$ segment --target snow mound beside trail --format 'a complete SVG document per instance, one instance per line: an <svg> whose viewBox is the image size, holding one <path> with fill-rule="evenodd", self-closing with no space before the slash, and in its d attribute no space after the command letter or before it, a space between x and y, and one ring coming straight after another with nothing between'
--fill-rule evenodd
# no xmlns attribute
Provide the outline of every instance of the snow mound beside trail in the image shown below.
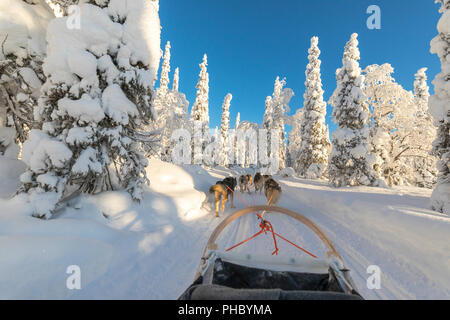
<svg viewBox="0 0 450 320"><path fill-rule="evenodd" d="M0 160L0 172L2 179L0 186L0 246L0 299L118 299L139 299L175 298L191 281L198 263L210 225L218 222L209 211L201 208L206 196L203 187L218 179L204 170L200 175L194 166L188 169L157 160L150 160L147 171L152 185L147 188L140 203L134 202L126 191L110 191L95 195L83 195L72 200L51 219L46 221L31 217L30 205L25 194L10 198L19 184L19 177L25 168L24 162L2 158ZM81 290L70 290L66 288L67 268L73 264L81 269ZM168 271L175 275L172 279L167 279Z"/></svg>
<svg viewBox="0 0 450 320"><path fill-rule="evenodd" d="M295 174L295 170L293 168L289 167L282 169L279 173L280 176L285 177L293 177Z"/></svg>
<svg viewBox="0 0 450 320"><path fill-rule="evenodd" d="M442 184L441 184L436 187L432 194L431 201L431 206L433 210L440 211L444 213L445 214L450 216L450 184L444 184L446 183Z"/></svg>
<svg viewBox="0 0 450 320"><path fill-rule="evenodd" d="M147 174L151 181L151 189L157 190L161 192L166 191L172 191L181 190L194 187L194 181L192 175L181 167L165 162L159 160L153 159L148 162Z"/></svg>
<svg viewBox="0 0 450 320"><path fill-rule="evenodd" d="M10 159L4 156L0 156L0 198L7 198L11 197L19 186L20 186L19 177L25 170L26 166L22 161L18 160Z"/></svg>
<svg viewBox="0 0 450 320"><path fill-rule="evenodd" d="M154 192L161 193L165 195L170 196L174 204L177 208L180 218L188 221L200 218L208 213L201 210L202 206L208 199L208 192L209 186L213 184L217 179L209 175L206 170L193 167L188 169L152 158L149 162L147 173L150 180L150 189Z"/></svg>

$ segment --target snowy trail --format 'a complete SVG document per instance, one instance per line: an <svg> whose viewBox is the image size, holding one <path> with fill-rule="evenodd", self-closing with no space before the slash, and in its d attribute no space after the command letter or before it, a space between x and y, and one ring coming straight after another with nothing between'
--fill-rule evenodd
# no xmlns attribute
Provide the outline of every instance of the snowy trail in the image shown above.
<svg viewBox="0 0 450 320"><path fill-rule="evenodd" d="M439 298L450 297L450 258L448 241L450 233L450 219L427 209L427 197L421 194L406 196L403 192L414 193L414 188L402 188L393 190L369 188L335 189L329 188L326 183L290 178L282 179L283 195L279 205L301 213L319 225L337 246L352 274L358 288L366 299L390 299ZM271 221L276 231L295 243L320 256L324 256L325 250L315 235L290 218L269 214L265 216ZM222 247L227 248L251 236L259 230L258 223L255 215L248 215L236 221L226 232L227 239L222 239ZM254 239L235 250L272 253L273 243L270 236L260 236L258 240ZM366 282L369 275L366 270L371 265L379 266L382 273L381 290L371 290L367 288ZM264 196L237 193L249 205L266 203ZM302 254L295 248L279 240L280 254L295 255ZM235 211L245 206L238 198ZM374 199L364 199L364 193L372 193L368 198ZM424 229L424 222L430 229Z"/></svg>
<svg viewBox="0 0 450 320"><path fill-rule="evenodd" d="M147 191L141 204L133 203L126 192L108 192L95 196L83 196L72 203L55 219L44 221L30 217L28 207L23 199L7 200L12 193L8 186L18 185L14 177L1 183L0 216L0 298L43 299L176 299L192 282L208 238L222 219L245 206L240 197L250 206L267 203L263 195L238 192L234 199L235 208L226 208L219 219L215 218L211 204L205 206L206 193L210 185L230 174L236 176L244 172L219 168L206 170L195 166L180 167L156 161L150 164L151 188ZM333 189L324 182L289 178L277 178L284 190L279 205L304 215L317 224L332 240L343 257L361 294L367 299L450 298L450 218L426 209L430 191L416 188L381 189L364 187ZM324 258L325 248L314 234L295 220L277 213L266 213L265 218L271 222L276 232L318 256ZM229 248L259 231L258 220L254 214L248 214L232 223L218 240L220 248ZM270 255L274 249L272 236L262 235L232 250L240 252L254 252ZM66 267L73 264L79 265L82 271L82 289L74 292L66 288ZM381 290L369 290L366 286L366 268L371 265L378 265L382 272ZM296 256L305 254L279 238L279 256ZM17 173L22 170L18 162Z"/></svg>
<svg viewBox="0 0 450 320"><path fill-rule="evenodd" d="M416 203L411 203L412 199L408 199L410 208L402 208L402 194L396 195L389 190L366 188L354 188L347 192L328 188L324 183L318 191L311 187L314 182L291 179L282 182L285 191L281 205L298 211L317 223L334 242L350 269L357 286L365 298L382 299L429 298L450 297L450 259L448 242L441 239L449 239L450 221L447 217L437 217L434 212L426 209L425 197L422 202L420 197L413 197ZM380 266L382 273L381 290L368 290L366 284L367 275L366 268L371 265ZM362 195L358 194L358 190L371 189L389 201L381 202L375 196L372 203L361 199ZM429 223L432 229L424 230L422 223ZM417 210L416 214L408 214L408 210ZM422 208L419 212L414 204Z"/></svg>

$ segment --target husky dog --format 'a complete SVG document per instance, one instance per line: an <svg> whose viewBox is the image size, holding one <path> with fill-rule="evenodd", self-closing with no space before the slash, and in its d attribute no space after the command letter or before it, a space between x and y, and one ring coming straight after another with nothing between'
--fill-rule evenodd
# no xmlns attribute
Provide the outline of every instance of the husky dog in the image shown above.
<svg viewBox="0 0 450 320"><path fill-rule="evenodd" d="M272 178L272 175L266 175L268 174L262 176L263 180L263 184L268 180Z"/></svg>
<svg viewBox="0 0 450 320"><path fill-rule="evenodd" d="M255 189L255 194L259 190L261 195L261 193L263 188L264 182L264 178L261 174L260 172L257 172L254 177L253 181Z"/></svg>
<svg viewBox="0 0 450 320"><path fill-rule="evenodd" d="M239 184L240 192L243 193L246 189L250 194L250 186L252 183L252 176L249 174L245 175L241 175L239 178Z"/></svg>
<svg viewBox="0 0 450 320"><path fill-rule="evenodd" d="M271 178L269 178L265 181L264 186L264 193L267 199L268 203L269 206L277 204L281 196L282 191L280 186L276 181Z"/></svg>
<svg viewBox="0 0 450 320"><path fill-rule="evenodd" d="M249 185L250 187L253 183L253 178L251 174L247 174L248 182L249 182L248 185L248 190L250 194L250 192Z"/></svg>
<svg viewBox="0 0 450 320"><path fill-rule="evenodd" d="M215 209L216 217L219 217L219 204L222 199L221 211L224 211L225 207L225 203L230 195L231 208L233 208L233 198L234 194L233 193L237 184L236 178L232 177L228 177L223 180L218 182L214 185L210 187L209 192L210 194L214 194L215 200Z"/></svg>

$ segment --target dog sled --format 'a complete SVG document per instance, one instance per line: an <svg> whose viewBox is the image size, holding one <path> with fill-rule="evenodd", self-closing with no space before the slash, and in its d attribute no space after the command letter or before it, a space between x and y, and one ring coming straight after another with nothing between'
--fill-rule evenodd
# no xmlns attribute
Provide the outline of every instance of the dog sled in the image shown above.
<svg viewBox="0 0 450 320"><path fill-rule="evenodd" d="M348 270L345 266L341 256L331 241L319 227L306 217L285 208L269 206L254 206L240 210L229 216L213 231L204 250L203 255L192 285L180 296L178 300L362 300L362 296L358 293ZM320 259L300 247L306 253L299 256L283 258L276 255L278 249L271 255L246 254L236 253L229 249L225 250L220 250L216 242L219 236L226 228L231 223L244 215L256 213L260 219L261 232L272 232L275 240L275 235L290 241L275 233L270 223L258 214L258 212L265 212L269 215L274 212L282 214L300 222L314 232L328 250L324 259ZM255 235L247 240L254 239Z"/></svg>

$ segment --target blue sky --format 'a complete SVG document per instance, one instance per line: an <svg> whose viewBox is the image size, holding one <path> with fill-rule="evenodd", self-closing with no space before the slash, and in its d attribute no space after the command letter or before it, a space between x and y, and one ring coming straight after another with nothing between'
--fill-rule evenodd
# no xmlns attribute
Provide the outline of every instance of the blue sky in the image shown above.
<svg viewBox="0 0 450 320"><path fill-rule="evenodd" d="M353 31L359 34L362 67L372 64L390 63L394 67L396 80L409 91L413 88L414 75L419 68L428 67L429 86L432 92L431 81L440 70L439 58L429 53L429 41L437 34L436 25L439 18L439 6L432 0L273 0L164 0L159 2L162 28L162 48L169 39L172 46L172 76L176 66L180 67L180 90L186 94L191 107L195 99L195 86L198 80L199 68L204 52L208 55L208 71L210 75L210 122L212 128L220 125L221 107L225 95L230 92L233 96L231 107L232 127L237 113L241 112L241 119L261 123L263 117L265 97L273 93L273 84L276 76L285 77L289 88L294 89L295 95L290 104L291 114L303 106L303 97L307 54L311 36L318 36L322 63L322 79L325 91L324 97L327 101L336 87L335 72L341 65L343 49ZM366 11L370 5L378 5L381 9L381 30L369 30L365 24L369 16ZM335 127L331 120L332 107L328 106L327 122L332 132Z"/></svg>

